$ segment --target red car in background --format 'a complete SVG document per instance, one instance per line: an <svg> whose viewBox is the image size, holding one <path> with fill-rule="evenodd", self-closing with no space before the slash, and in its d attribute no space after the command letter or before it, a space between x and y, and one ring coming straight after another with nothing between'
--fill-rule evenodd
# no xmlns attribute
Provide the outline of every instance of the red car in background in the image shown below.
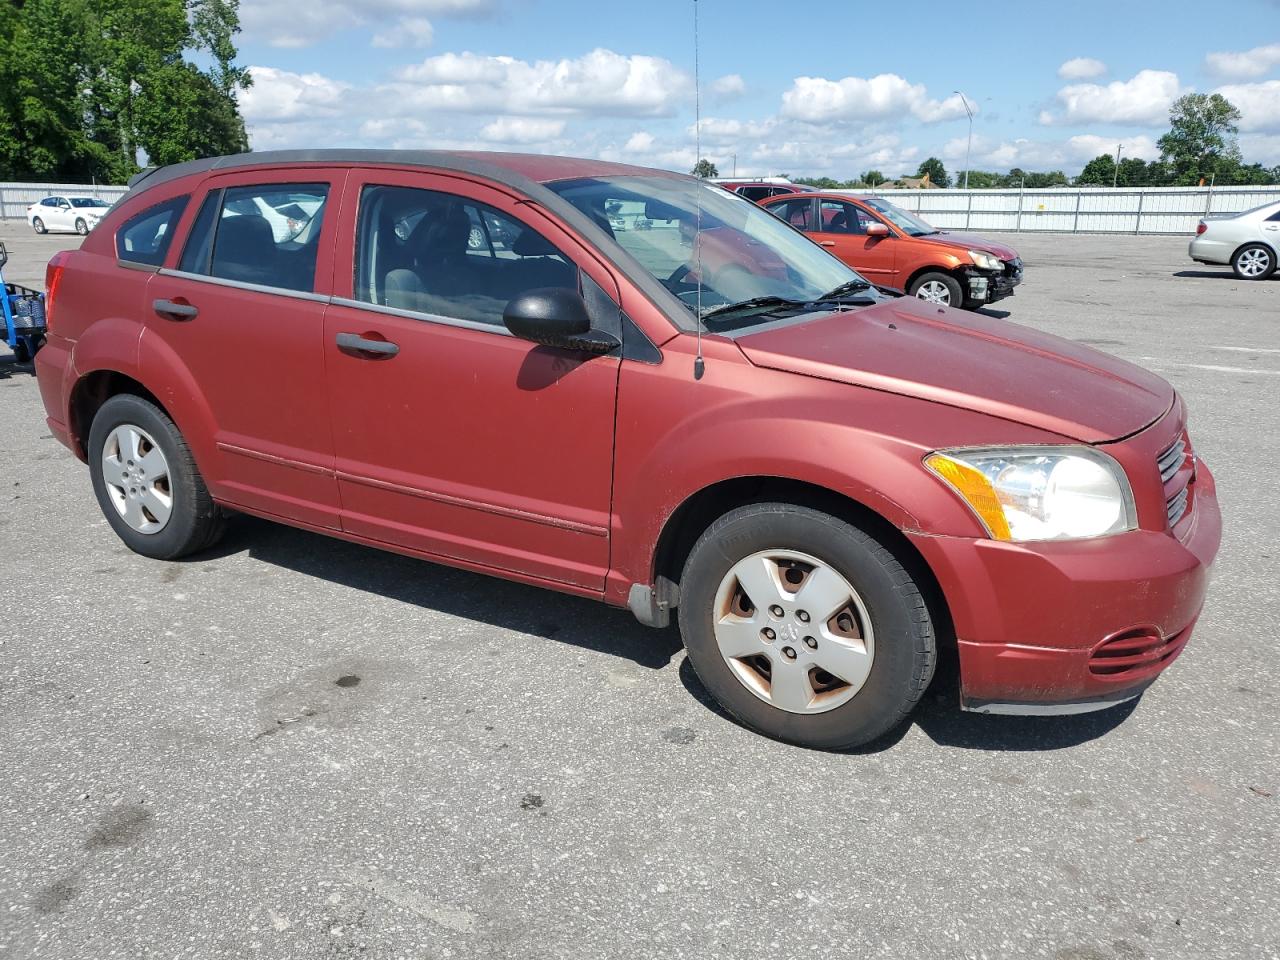
<svg viewBox="0 0 1280 960"><path fill-rule="evenodd" d="M815 187L792 183L784 178L765 178L756 180L712 179L710 181L731 192L757 203L776 196L782 196L817 191Z"/></svg>
<svg viewBox="0 0 1280 960"><path fill-rule="evenodd" d="M1023 263L1014 248L970 234L938 230L928 223L884 199L833 192L815 192L797 196L777 196L760 201L762 206L808 236L874 283L937 304L975 309L1011 296L1023 278Z"/></svg>
<svg viewBox="0 0 1280 960"><path fill-rule="evenodd" d="M77 250L57 253L47 268L48 342L35 359L49 430L88 466L93 493L110 528L134 552L168 561L211 547L232 512L249 513L331 536L626 607L645 625L667 626L675 610L690 662L707 690L733 715L769 736L817 748L849 748L878 738L907 717L930 683L939 656L958 661L960 704L984 712L1075 714L1135 699L1182 651L1200 614L1221 530L1213 476L1192 451L1183 401L1161 377L1085 346L989 317L879 294L863 277L759 207L687 176L613 163L536 155L358 150L266 152L199 160L144 173ZM135 612L142 631L163 614L167 600L157 593ZM285 237L262 209L284 203L299 224ZM651 220L649 229L615 231L610 210ZM444 655L435 639L423 637L423 659ZM92 524L77 534L108 550Z"/></svg>

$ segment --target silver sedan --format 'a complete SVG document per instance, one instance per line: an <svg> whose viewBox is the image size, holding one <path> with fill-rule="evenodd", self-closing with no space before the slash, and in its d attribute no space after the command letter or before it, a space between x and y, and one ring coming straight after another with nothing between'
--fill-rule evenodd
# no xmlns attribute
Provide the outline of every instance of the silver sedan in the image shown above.
<svg viewBox="0 0 1280 960"><path fill-rule="evenodd" d="M1230 264L1238 278L1246 280L1264 280L1275 271L1280 260L1280 202L1272 202L1238 214L1210 217L1200 220L1196 236L1189 245L1189 255L1194 261L1210 264Z"/></svg>

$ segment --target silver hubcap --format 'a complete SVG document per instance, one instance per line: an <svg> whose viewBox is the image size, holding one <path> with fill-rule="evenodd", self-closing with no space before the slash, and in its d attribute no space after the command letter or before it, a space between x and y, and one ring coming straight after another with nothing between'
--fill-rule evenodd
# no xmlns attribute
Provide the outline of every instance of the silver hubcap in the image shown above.
<svg viewBox="0 0 1280 960"><path fill-rule="evenodd" d="M928 302L942 304L949 304L951 299L950 292L946 285L940 281L930 280L921 285L916 293L918 298Z"/></svg>
<svg viewBox="0 0 1280 960"><path fill-rule="evenodd" d="M1262 274L1268 269L1270 262L1269 256L1265 251L1258 249L1250 249L1241 253L1237 260L1237 266L1241 273L1247 276L1258 276Z"/></svg>
<svg viewBox="0 0 1280 960"><path fill-rule="evenodd" d="M845 578L821 560L803 553L781 549L758 552L736 563L722 581L715 598L714 633L718 648L734 676L757 697L784 711L801 714L823 713L847 702L860 690L869 675L874 655L874 640L869 616L861 598Z"/></svg>
<svg viewBox="0 0 1280 960"><path fill-rule="evenodd" d="M101 468L108 495L118 514L133 530L146 534L156 534L164 528L172 514L173 500L168 462L152 435L136 425L122 423L109 434L102 450Z"/></svg>

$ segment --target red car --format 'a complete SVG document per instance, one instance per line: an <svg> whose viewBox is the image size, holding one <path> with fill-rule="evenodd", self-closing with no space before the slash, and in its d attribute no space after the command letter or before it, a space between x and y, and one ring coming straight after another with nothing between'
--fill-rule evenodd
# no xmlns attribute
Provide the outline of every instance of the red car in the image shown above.
<svg viewBox="0 0 1280 960"><path fill-rule="evenodd" d="M939 305L977 308L1010 297L1023 278L1023 263L1016 251L1006 245L971 234L938 230L918 217L879 197L856 197L841 193L822 192L796 197L775 197L760 201L761 205L811 238L868 279L878 284Z"/></svg>
<svg viewBox="0 0 1280 960"><path fill-rule="evenodd" d="M788 196L799 193L815 192L817 188L801 184L795 184L779 177L760 180L747 180L715 179L710 181L727 190L754 202L760 202L776 196Z"/></svg>
<svg viewBox="0 0 1280 960"><path fill-rule="evenodd" d="M939 652L958 654L961 705L986 712L1072 713L1132 700L1182 651L1200 612L1221 528L1212 474L1192 453L1182 400L1160 377L1084 346L1004 322L879 294L858 274L756 205L685 176L599 161L505 154L318 151L252 154L191 162L143 174L78 251L57 254L47 269L49 341L35 359L50 430L84 462L107 522L132 550L165 561L208 548L237 510L400 553L626 606L644 623L663 627L676 610L690 660L709 692L745 723L771 736L812 747L842 748L874 740L906 717L929 684ZM607 211L651 219L652 229L614 231ZM754 275L761 247L785 269ZM265 210L285 211L294 226L277 232ZM716 273L700 259L715 236Z"/></svg>

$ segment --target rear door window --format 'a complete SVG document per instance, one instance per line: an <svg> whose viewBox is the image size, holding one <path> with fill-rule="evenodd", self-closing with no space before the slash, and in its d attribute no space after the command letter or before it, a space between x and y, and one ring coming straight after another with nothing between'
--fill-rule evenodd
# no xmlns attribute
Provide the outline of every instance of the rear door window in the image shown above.
<svg viewBox="0 0 1280 960"><path fill-rule="evenodd" d="M275 183L263 185L230 187L211 192L204 201L185 246L179 267L185 272L255 285L307 292L314 290L316 263L329 185L310 183Z"/></svg>
<svg viewBox="0 0 1280 960"><path fill-rule="evenodd" d="M805 196L787 201L771 204L767 208L770 212L799 230L808 231L812 229L812 213L813 201Z"/></svg>
<svg viewBox="0 0 1280 960"><path fill-rule="evenodd" d="M448 193L408 187L369 185L362 189L356 243L355 300L425 315L502 328L502 315L508 301L525 292L546 286L579 290L577 266L535 229L483 203Z"/></svg>
<svg viewBox="0 0 1280 960"><path fill-rule="evenodd" d="M122 261L158 266L162 263L172 240L174 227L189 199L186 195L171 199L142 211L123 223L116 233L117 256Z"/></svg>
<svg viewBox="0 0 1280 960"><path fill-rule="evenodd" d="M761 186L750 186L741 188L739 192L741 196L753 201L758 201L766 198L772 195L772 191L769 187Z"/></svg>

